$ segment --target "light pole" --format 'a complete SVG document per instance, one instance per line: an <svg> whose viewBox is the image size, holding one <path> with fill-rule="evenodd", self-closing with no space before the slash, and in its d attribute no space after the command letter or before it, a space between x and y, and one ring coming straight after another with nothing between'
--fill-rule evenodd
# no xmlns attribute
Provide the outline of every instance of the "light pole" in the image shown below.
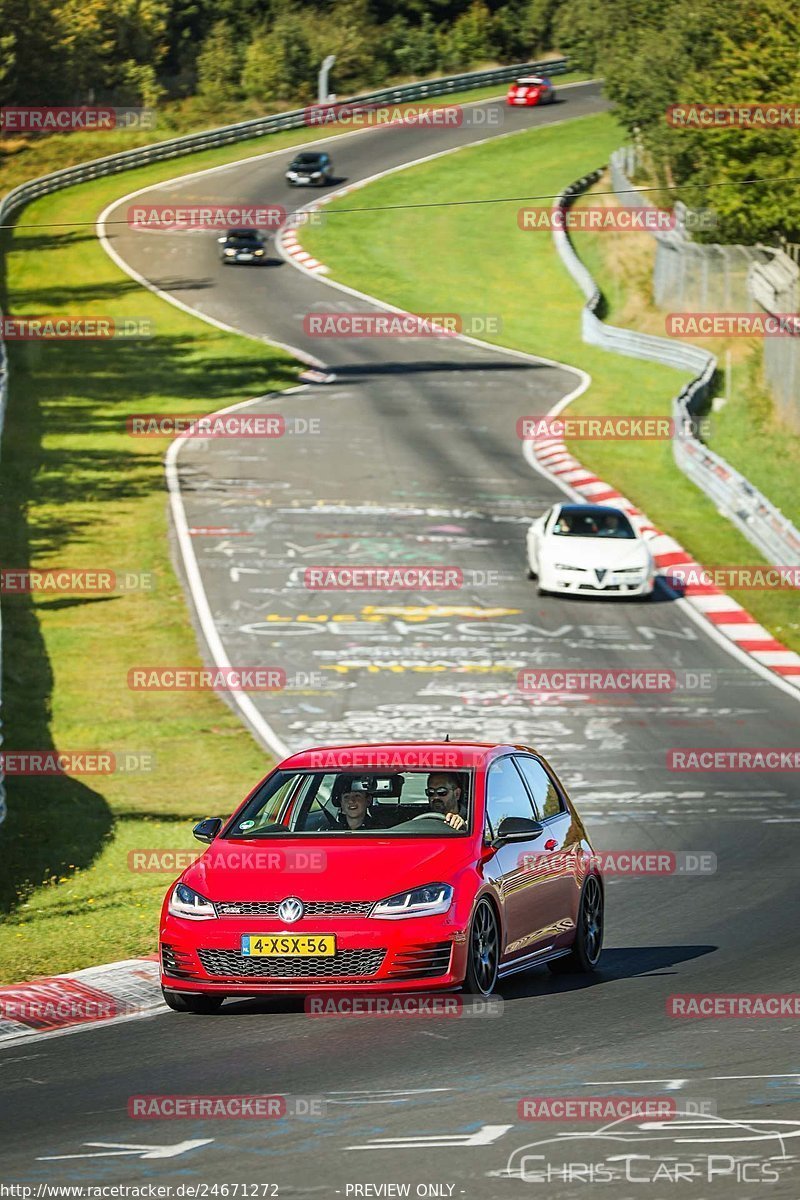
<svg viewBox="0 0 800 1200"><path fill-rule="evenodd" d="M328 95L328 83L330 71L336 59L336 55L328 55L324 60L318 74L318 104L325 104L334 98Z"/></svg>

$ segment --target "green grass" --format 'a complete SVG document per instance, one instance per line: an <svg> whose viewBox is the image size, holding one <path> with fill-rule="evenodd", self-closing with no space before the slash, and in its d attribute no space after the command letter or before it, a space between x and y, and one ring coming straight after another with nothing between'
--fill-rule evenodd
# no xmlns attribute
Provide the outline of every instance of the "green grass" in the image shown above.
<svg viewBox="0 0 800 1200"><path fill-rule="evenodd" d="M410 311L488 313L502 317L502 332L488 340L580 366L592 375L593 385L571 408L576 415L670 415L671 399L687 378L677 370L622 357L585 345L580 337L581 294L559 261L548 233L519 230L516 203L489 203L501 195L551 195L605 161L624 138L611 116L604 114L515 134L390 175L326 207L329 219L324 227L305 229L302 244L330 267L331 277ZM668 442L576 442L570 447L589 468L616 486L705 564L752 564L764 561L745 538L717 512L710 500L676 469ZM800 649L795 597L790 592L733 593L755 616L791 647ZM522 412L511 398L509 405L509 432ZM589 251L588 238L609 235L585 234L575 239L580 253ZM391 206L429 204L437 207L400 209ZM488 203L457 205L459 200L484 200ZM369 211L343 212L358 207Z"/></svg>
<svg viewBox="0 0 800 1200"><path fill-rule="evenodd" d="M233 711L215 694L131 692L126 675L131 665L201 663L185 600L170 559L163 460L167 439L133 441L125 432L125 417L134 412L190 413L209 410L296 382L297 367L286 355L255 341L219 332L142 290L116 268L88 230L17 233L7 261L7 290L15 314L91 314L152 319L156 333L146 342L11 343L11 395L2 447L0 561L5 566L95 567L155 574L156 590L117 596L4 596L3 601L3 691L4 749L98 749L148 751L156 760L150 773L54 778L8 778L8 816L2 830L0 977L8 982L155 950L158 907L169 876L131 874L126 854L132 848L191 846L191 820L229 812L270 764ZM62 192L27 209L26 219L35 223L87 221L122 190L117 178Z"/></svg>

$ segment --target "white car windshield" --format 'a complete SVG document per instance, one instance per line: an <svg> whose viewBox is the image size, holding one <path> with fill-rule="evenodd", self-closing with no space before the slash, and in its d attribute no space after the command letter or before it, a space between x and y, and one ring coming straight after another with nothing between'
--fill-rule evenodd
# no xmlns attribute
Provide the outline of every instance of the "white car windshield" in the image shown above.
<svg viewBox="0 0 800 1200"><path fill-rule="evenodd" d="M601 509L588 509L580 510L562 510L550 532L556 536L565 536L581 538L611 538L635 540L636 534L624 513L605 511Z"/></svg>

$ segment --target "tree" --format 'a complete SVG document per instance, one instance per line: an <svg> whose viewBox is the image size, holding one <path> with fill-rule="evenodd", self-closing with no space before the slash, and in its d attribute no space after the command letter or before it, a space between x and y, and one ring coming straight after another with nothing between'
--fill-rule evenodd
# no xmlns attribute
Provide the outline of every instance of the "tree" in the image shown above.
<svg viewBox="0 0 800 1200"><path fill-rule="evenodd" d="M198 93L209 105L226 104L238 99L240 94L239 82L242 66L242 55L235 37L229 25L223 21L216 21L204 42L197 60Z"/></svg>

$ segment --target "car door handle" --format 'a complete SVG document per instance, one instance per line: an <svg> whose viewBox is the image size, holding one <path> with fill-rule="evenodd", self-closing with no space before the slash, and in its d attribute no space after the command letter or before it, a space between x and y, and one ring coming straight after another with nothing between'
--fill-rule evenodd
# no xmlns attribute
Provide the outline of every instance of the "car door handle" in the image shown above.
<svg viewBox="0 0 800 1200"><path fill-rule="evenodd" d="M554 837L545 841L545 849L549 851L556 849L557 845L557 841Z"/></svg>

